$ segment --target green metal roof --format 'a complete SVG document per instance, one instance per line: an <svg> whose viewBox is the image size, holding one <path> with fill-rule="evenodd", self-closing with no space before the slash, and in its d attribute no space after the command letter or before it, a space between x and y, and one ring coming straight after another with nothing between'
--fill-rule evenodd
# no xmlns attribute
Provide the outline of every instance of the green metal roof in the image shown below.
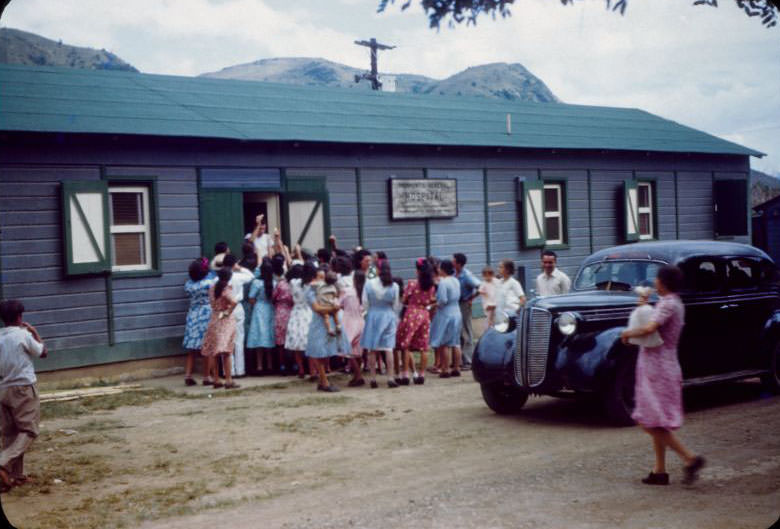
<svg viewBox="0 0 780 529"><path fill-rule="evenodd" d="M569 149L591 149L732 154L762 156L759 152L639 110L551 103L510 102L483 98L401 94L243 81L45 67L0 65L0 131L151 135L246 140L330 142ZM511 134L507 134L507 114L511 114Z"/></svg>

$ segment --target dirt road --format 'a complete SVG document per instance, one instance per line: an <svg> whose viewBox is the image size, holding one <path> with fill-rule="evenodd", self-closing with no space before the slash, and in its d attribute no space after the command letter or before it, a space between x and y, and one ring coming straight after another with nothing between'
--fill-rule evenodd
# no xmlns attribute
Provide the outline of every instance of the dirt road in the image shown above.
<svg viewBox="0 0 780 529"><path fill-rule="evenodd" d="M361 388L330 395L317 394L308 383L288 380L276 386L253 389L230 397L208 398L203 388L185 398L167 393L152 394L146 404L109 409L49 410L49 414L71 416L45 419L42 435L27 460L29 471L40 475L38 484L2 497L8 517L21 528L53 527L240 528L246 527L279 528L564 528L618 527L639 528L767 528L780 514L780 397L762 398L756 382L689 392L685 398L689 412L680 437L711 461L694 487L682 487L680 463L670 454L671 487L647 487L638 482L653 462L649 439L636 428L613 428L604 422L592 404L533 397L522 416L498 417L483 404L477 386L468 375L458 380L430 379L425 386L374 390Z"/></svg>

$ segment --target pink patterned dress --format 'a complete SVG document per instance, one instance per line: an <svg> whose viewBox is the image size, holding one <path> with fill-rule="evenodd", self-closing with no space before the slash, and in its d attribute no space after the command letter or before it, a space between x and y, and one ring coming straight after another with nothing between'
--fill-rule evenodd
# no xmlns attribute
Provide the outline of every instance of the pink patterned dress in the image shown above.
<svg viewBox="0 0 780 529"><path fill-rule="evenodd" d="M680 297L671 293L661 297L654 308L652 320L659 325L658 331L664 342L661 346L652 348L641 347L639 353L636 366L635 389L635 408L631 417L645 428L663 428L671 431L678 428L683 424L682 375L677 353L677 347L684 324L685 309Z"/></svg>
<svg viewBox="0 0 780 529"><path fill-rule="evenodd" d="M343 330L350 344L351 355L359 358L362 354L362 348L360 342L363 332L365 324L363 315L361 302L357 295L357 292L354 286L353 275L344 276L339 279L338 284L340 295L339 301L342 309L341 318Z"/></svg>
<svg viewBox="0 0 780 529"><path fill-rule="evenodd" d="M273 291L272 300L275 312L274 320L275 338L275 342L277 346L284 346L285 344L287 329L290 316L294 304L290 285L286 279L280 279Z"/></svg>
<svg viewBox="0 0 780 529"><path fill-rule="evenodd" d="M430 347L430 331L431 319L427 306L436 304L435 287L431 287L428 291L422 291L417 280L412 280L407 283L403 293L403 302L407 306L397 332L397 347L404 350L427 351Z"/></svg>
<svg viewBox="0 0 780 529"><path fill-rule="evenodd" d="M236 303L231 285L224 288L219 298L215 297L215 284L209 288L209 300L212 311L201 349L201 355L207 357L233 353L235 345L237 326L236 321L232 314L222 317L220 313L230 310Z"/></svg>

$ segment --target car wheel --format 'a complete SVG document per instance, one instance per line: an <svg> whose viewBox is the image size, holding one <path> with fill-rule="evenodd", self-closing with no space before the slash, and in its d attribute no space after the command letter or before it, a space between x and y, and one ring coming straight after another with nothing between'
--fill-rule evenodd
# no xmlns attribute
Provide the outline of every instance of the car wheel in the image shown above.
<svg viewBox="0 0 780 529"><path fill-rule="evenodd" d="M635 372L636 356L632 356L622 359L618 364L613 377L605 392L604 399L604 403L607 416L615 424L621 426L631 426L636 423L631 417L634 407Z"/></svg>
<svg viewBox="0 0 780 529"><path fill-rule="evenodd" d="M761 377L762 382L766 390L774 394L780 393L780 341L775 346L770 358L769 373Z"/></svg>
<svg viewBox="0 0 780 529"><path fill-rule="evenodd" d="M483 397L488 407L496 413L501 415L518 414L528 399L528 393L515 387L509 386L499 383L482 384L481 389Z"/></svg>

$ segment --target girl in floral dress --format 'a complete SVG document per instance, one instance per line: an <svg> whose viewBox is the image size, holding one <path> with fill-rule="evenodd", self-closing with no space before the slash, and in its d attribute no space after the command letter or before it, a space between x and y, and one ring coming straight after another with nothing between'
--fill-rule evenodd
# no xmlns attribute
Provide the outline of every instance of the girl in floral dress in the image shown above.
<svg viewBox="0 0 780 529"><path fill-rule="evenodd" d="M228 389L240 387L232 380L231 369L231 356L235 348L236 330L237 323L232 313L237 305L230 283L232 272L229 268L220 268L217 273L218 282L209 288L209 300L211 308L211 316L203 342L201 353L208 363L207 372L213 373L214 381L214 388L224 387ZM222 360L226 383L222 384L219 379L219 373L215 366L218 358Z"/></svg>
<svg viewBox="0 0 780 529"><path fill-rule="evenodd" d="M292 291L289 282L290 271L284 276L284 257L280 255L276 255L272 260L272 264L274 275L277 279L276 285L273 292L272 299L274 307L274 330L275 342L278 354L280 370L284 376L292 373L292 368L289 364L287 352L285 349L285 345L288 323L294 303L292 296Z"/></svg>
<svg viewBox="0 0 780 529"><path fill-rule="evenodd" d="M676 266L664 266L658 272L654 284L660 300L655 305L651 322L643 327L624 330L621 335L622 342L628 343L629 339L648 336L657 331L664 343L657 347L641 346L637 359L635 375L635 407L632 417L648 435L652 436L655 455L655 467L642 482L649 485L669 485L669 476L665 468L665 452L667 447L676 452L685 463L683 483L689 484L697 479L699 470L706 464L704 458L694 454L683 445L674 434L673 430L679 429L683 421L682 386L682 374L678 359L677 348L684 323L685 308L677 293L682 285L682 272Z"/></svg>
<svg viewBox="0 0 780 529"><path fill-rule="evenodd" d="M209 276L209 260L203 257L193 261L190 265L188 270L190 279L184 284L184 289L190 300L190 305L187 315L183 342L183 346L188 352L185 370L185 384L191 386L197 384L192 377L195 356L201 349L205 333L207 329L211 314L208 295L210 286L216 281ZM203 381L204 385L208 385L211 381L208 377L206 362L204 362L204 370L206 374Z"/></svg>
<svg viewBox="0 0 780 529"><path fill-rule="evenodd" d="M308 262L304 265L292 265L289 282L293 300L293 306L288 323L285 339L285 348L293 353L298 367L298 378L304 378L304 353L308 340L309 327L312 317L311 309L306 301L305 292L307 285L316 277L316 268Z"/></svg>
<svg viewBox="0 0 780 529"><path fill-rule="evenodd" d="M430 310L436 302L436 291L433 278L433 271L427 260L419 258L416 262L417 279L409 282L404 290L403 297L403 303L406 307L405 312L398 329L398 343L403 352L403 368L401 376L401 385L408 385L410 369L413 373L414 384L424 384L424 375L427 365L427 352L430 347ZM420 371L417 371L411 351L420 351L421 355Z"/></svg>
<svg viewBox="0 0 780 529"><path fill-rule="evenodd" d="M273 272L271 263L268 258L264 258L260 267L260 278L252 281L249 293L249 302L252 306L247 344L248 348L257 350L256 361L257 372L271 371L273 367L272 352L275 346L274 333L274 311L271 299L274 287L273 282Z"/></svg>

